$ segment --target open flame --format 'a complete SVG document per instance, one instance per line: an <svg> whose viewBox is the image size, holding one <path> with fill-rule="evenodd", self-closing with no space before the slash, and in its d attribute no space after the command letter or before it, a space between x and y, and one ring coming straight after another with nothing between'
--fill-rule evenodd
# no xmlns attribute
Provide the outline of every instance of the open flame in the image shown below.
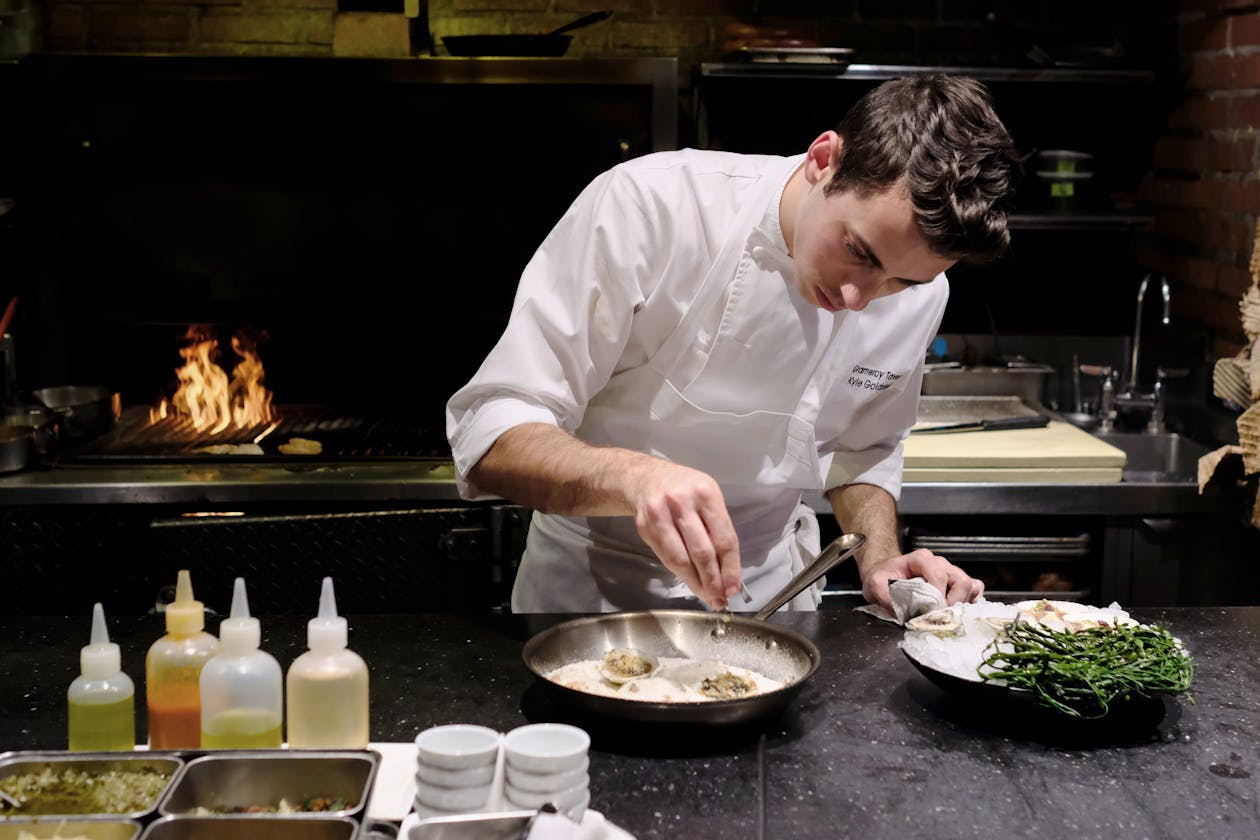
<svg viewBox="0 0 1260 840"><path fill-rule="evenodd" d="M231 427L247 429L273 420L272 392L264 386L264 368L256 348L266 337L266 333L243 330L231 338L232 349L241 360L233 369L231 379L218 363L220 353L218 341L208 325L191 325L184 337L188 343L178 351L186 364L176 370L179 386L170 401L164 399L150 411L150 423L155 424L172 415L187 417L197 430L217 434Z"/></svg>

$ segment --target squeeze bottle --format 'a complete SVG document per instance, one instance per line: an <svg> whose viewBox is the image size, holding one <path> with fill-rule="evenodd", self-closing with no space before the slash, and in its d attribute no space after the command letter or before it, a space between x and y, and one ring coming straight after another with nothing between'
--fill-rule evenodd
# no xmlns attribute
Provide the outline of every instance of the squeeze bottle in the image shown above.
<svg viewBox="0 0 1260 840"><path fill-rule="evenodd" d="M367 665L359 655L347 649L348 626L346 619L337 615L332 577L324 577L317 616L308 622L308 651L300 655L290 666L287 676L287 714L288 742L290 747L349 748L365 748L369 740L369 698Z"/></svg>
<svg viewBox="0 0 1260 840"><path fill-rule="evenodd" d="M220 623L220 650L203 667L200 677L201 709L201 746L208 749L280 747L282 742L282 671L276 659L259 648L261 633L259 619L250 617L243 577L235 579L230 616Z"/></svg>
<svg viewBox="0 0 1260 840"><path fill-rule="evenodd" d="M81 649L81 675L74 679L68 689L68 748L73 751L134 750L135 743L134 683L120 668L121 658L119 646L109 641L102 604L94 604L90 643Z"/></svg>
<svg viewBox="0 0 1260 840"><path fill-rule="evenodd" d="M149 745L153 749L198 748L201 744L201 709L199 680L204 665L219 649L219 640L204 630L205 618L204 604L194 599L189 570L180 570L177 577L176 598L165 610L167 633L152 644L146 656L146 693L148 717Z"/></svg>

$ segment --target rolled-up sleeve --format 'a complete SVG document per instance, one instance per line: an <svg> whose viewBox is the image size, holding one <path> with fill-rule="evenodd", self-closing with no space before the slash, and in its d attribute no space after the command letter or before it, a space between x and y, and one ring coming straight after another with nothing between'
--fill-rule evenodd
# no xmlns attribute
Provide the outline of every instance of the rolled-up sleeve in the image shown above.
<svg viewBox="0 0 1260 840"><path fill-rule="evenodd" d="M642 278L651 271L643 255L654 252L644 240L651 228L648 207L638 200L634 187L614 169L596 179L583 191L541 245L524 270L506 329L473 378L450 398L446 407L446 429L454 460L457 488L464 499L494 498L470 483L467 475L500 436L510 428L525 423L548 423L572 432L580 424L588 400L609 381L628 339L635 310L642 304Z"/></svg>

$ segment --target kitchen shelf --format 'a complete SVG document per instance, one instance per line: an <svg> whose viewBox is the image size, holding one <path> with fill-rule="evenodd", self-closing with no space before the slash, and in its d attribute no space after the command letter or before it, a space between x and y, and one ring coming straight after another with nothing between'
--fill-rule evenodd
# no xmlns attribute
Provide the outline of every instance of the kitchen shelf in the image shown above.
<svg viewBox="0 0 1260 840"><path fill-rule="evenodd" d="M1152 70L1073 67L1027 67L939 66L888 64L853 64L769 62L708 62L700 64L700 75L709 77L821 79L882 81L916 73L943 73L968 76L984 82L1080 83L1148 84L1155 82L1156 76Z"/></svg>
<svg viewBox="0 0 1260 840"><path fill-rule="evenodd" d="M1084 230L1106 230L1125 231L1149 229L1154 226L1155 219L1153 215L1142 213L1013 213L1009 218L1012 229L1021 230L1063 231Z"/></svg>

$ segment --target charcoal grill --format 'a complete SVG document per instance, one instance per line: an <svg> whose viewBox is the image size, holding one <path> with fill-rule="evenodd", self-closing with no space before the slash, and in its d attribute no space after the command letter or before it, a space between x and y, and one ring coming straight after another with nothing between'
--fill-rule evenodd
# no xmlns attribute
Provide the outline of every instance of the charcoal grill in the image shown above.
<svg viewBox="0 0 1260 840"><path fill-rule="evenodd" d="M343 407L292 405L276 407L273 420L242 429L231 428L217 434L196 429L186 416L169 416L153 423L145 406L126 408L116 426L107 433L66 454L62 460L74 463L249 462L339 462L361 460L449 460L451 454L442 429L436 423L431 426L418 422L414 412L398 407ZM323 451L317 455L294 455L281 453L277 447L296 437L319 441ZM264 450L262 455L216 454L202 451L204 447L226 444L235 445L257 443Z"/></svg>

